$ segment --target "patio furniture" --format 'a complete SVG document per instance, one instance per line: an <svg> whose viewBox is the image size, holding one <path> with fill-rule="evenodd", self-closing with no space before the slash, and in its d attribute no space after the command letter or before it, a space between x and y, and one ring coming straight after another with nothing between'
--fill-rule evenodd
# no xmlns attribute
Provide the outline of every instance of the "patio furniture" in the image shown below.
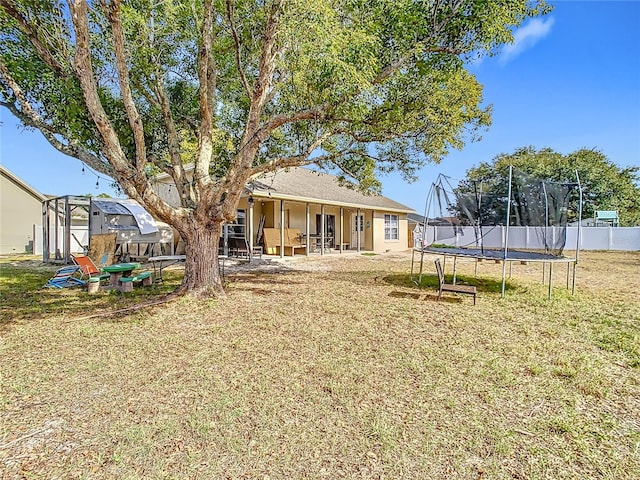
<svg viewBox="0 0 640 480"><path fill-rule="evenodd" d="M284 234L284 254L294 256L297 250L303 250L302 253L306 253L306 245L302 239L303 237L300 229L292 228L286 228ZM279 254L281 250L281 233L280 229L272 228L264 228L263 233L265 248L267 254Z"/></svg>
<svg viewBox="0 0 640 480"><path fill-rule="evenodd" d="M475 306L476 303L476 295L477 291L475 286L470 286L449 284L445 283L445 279L443 270L439 259L435 259L435 264L439 282L439 290L437 300L439 301L441 297L443 291L473 295L473 300Z"/></svg>
<svg viewBox="0 0 640 480"><path fill-rule="evenodd" d="M152 286L152 276L151 272L142 272L128 278L124 276L120 278L120 284L119 289L123 292L131 292L133 289L134 283L139 282L144 286Z"/></svg>
<svg viewBox="0 0 640 480"><path fill-rule="evenodd" d="M73 276L80 268L76 265L71 266L67 266L60 268L55 272L53 277L47 281L47 283L43 286L46 288L54 288L59 289L85 285L84 281Z"/></svg>
<svg viewBox="0 0 640 480"><path fill-rule="evenodd" d="M102 267L102 270L110 274L110 282L109 287L115 289L120 289L122 285L120 281L122 277L129 277L132 272L137 269L141 266L139 263L131 262L129 263L123 263L115 264L108 266Z"/></svg>
<svg viewBox="0 0 640 480"><path fill-rule="evenodd" d="M163 256L158 256L150 257L149 260L152 264L154 271L154 275L153 275L155 283L163 283L163 278L162 273L163 269L167 267L178 263L182 263L186 262L186 255L167 255Z"/></svg>
<svg viewBox="0 0 640 480"><path fill-rule="evenodd" d="M323 247L322 240L322 234L311 234L309 235L311 250L314 252L318 251L322 251ZM324 240L324 251L329 251L332 247L334 240L333 236L325 235Z"/></svg>
<svg viewBox="0 0 640 480"><path fill-rule="evenodd" d="M107 273L101 273L100 269L98 268L90 257L86 255L74 254L72 252L71 257L73 261L79 268L82 274L82 279L87 280L96 277L100 280L106 280L111 276ZM109 257L106 253L103 257L103 264L106 263L106 259Z"/></svg>
<svg viewBox="0 0 640 480"><path fill-rule="evenodd" d="M260 259L262 256L263 250L262 246L254 246L250 248L247 240L243 237L230 237L227 239L228 243L228 256L230 257L234 256L239 258L242 257L247 257L249 261L253 260L254 256L258 255Z"/></svg>
<svg viewBox="0 0 640 480"><path fill-rule="evenodd" d="M234 256L239 258L244 257L251 259L251 254L247 240L243 236L242 238L236 237L230 237L227 239L228 251L228 256L230 257Z"/></svg>

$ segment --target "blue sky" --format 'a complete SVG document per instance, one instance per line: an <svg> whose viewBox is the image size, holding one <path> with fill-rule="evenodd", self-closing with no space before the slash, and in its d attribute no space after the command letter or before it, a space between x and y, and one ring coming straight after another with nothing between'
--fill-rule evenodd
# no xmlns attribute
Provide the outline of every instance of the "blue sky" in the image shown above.
<svg viewBox="0 0 640 480"><path fill-rule="evenodd" d="M483 161L490 161L499 153L510 153L521 146L548 147L565 154L584 147L600 149L611 161L621 166L640 165L640 34L640 1L555 1L552 14L527 22L516 34L516 43L504 49L500 55L472 65L470 69L484 86L484 102L493 106L493 124L479 142L469 144L461 151L453 151L438 165L429 164L421 170L417 183L407 184L396 174L382 177L383 194L413 208L422 214L429 187L440 173L461 179L469 168ZM0 134L0 162L19 177L43 193L56 195L114 193L108 186L109 182L86 170L83 175L81 162L59 154L37 133L17 128L17 123L7 110L0 109L2 124Z"/></svg>

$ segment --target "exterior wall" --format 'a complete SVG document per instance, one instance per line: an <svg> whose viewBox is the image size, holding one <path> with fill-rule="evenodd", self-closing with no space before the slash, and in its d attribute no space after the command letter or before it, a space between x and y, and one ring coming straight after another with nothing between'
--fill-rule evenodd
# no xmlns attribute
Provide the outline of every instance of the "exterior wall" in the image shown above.
<svg viewBox="0 0 640 480"><path fill-rule="evenodd" d="M11 253L22 253L32 248L34 225L42 223L42 205L41 201L8 178L0 174L0 253L4 254Z"/></svg>
<svg viewBox="0 0 640 480"><path fill-rule="evenodd" d="M408 222L406 214L391 212L379 211L375 211L373 217L373 223L374 227L373 236L374 240L373 251L377 253L383 253L389 251L403 251L407 249L408 241ZM398 216L398 240L385 240L385 215L390 213Z"/></svg>
<svg viewBox="0 0 640 480"><path fill-rule="evenodd" d="M357 210L345 207L342 209L343 215L341 224L340 207L325 205L325 216L334 215L335 221L334 243L338 249L338 243L346 244L352 250L356 249L356 245L352 240L352 235L356 227L352 223L352 215L356 214ZM256 198L254 204L253 232L257 235L261 214L265 215L265 228L280 228L280 200L276 200ZM285 201L285 227L298 229L306 234L306 202ZM373 211L361 209L360 212L364 220L364 229L361 235L361 250L373 250ZM321 231L317 230L316 217L322 213L322 204L309 203L309 230L312 235L319 235ZM244 198L238 208L247 208Z"/></svg>
<svg viewBox="0 0 640 480"><path fill-rule="evenodd" d="M173 206L180 206L180 200L175 185L168 180L154 183L154 189L161 198L168 203Z"/></svg>
<svg viewBox="0 0 640 480"><path fill-rule="evenodd" d="M360 209L359 211L363 218L364 229L361 233L361 250L383 253L387 251L401 251L406 250L410 240L408 233L408 222L406 214L393 212L399 216L399 240L385 241L384 236L384 214L392 212L376 211L369 209ZM354 208L343 207L343 221L341 225L340 207L325 205L325 215L333 215L335 219L335 244L343 243L347 245L351 251L358 248L353 240L355 234L355 222L353 218L358 210ZM261 215L265 216L264 228L280 228L281 220L281 205L280 200L263 197L254 197L253 216L253 242L256 241ZM306 203L292 200L285 200L285 227L297 229L306 234ZM178 205L178 199L175 187L171 187L166 183L158 183L155 187L160 195L171 204ZM322 205L318 203L309 203L309 229L311 234L321 234L316 229L316 215L320 215L322 211ZM246 210L247 230L247 239L250 231L249 224L250 220L248 200L244 197L240 202L238 208Z"/></svg>

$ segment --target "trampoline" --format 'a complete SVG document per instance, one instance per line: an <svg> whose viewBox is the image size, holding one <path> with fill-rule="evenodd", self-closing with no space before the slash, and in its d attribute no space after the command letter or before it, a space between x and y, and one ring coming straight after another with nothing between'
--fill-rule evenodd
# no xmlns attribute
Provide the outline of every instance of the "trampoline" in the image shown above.
<svg viewBox="0 0 640 480"><path fill-rule="evenodd" d="M502 263L502 283L501 296L504 298L508 264L510 278L513 263L542 263L542 282L546 281L548 269L548 298L551 298L553 285L553 265L567 264L567 286L574 294L577 265L579 256L582 192L577 171L575 183L560 183L538 179L517 171L510 166L506 192L487 191L480 186L468 183L452 187L449 177L439 176L437 182L432 185L426 204L424 226L418 245L412 250L411 279L420 286L422 280L425 254L442 255L445 265L447 257L453 258L453 283L456 283L456 265L459 257L475 259L475 275L479 261L486 260ZM574 257L563 256L563 251L566 241L566 228L570 201L577 196L578 233ZM519 249L509 242L509 231L514 227L526 227L534 232L534 244L539 248ZM488 246L485 237L496 228L500 229L500 246ZM465 245L459 245L460 235L466 230L473 230L472 240ZM419 262L417 283L413 278ZM416 261L416 255L420 255L420 261ZM428 229L433 225L433 233ZM530 230L526 230L528 239Z"/></svg>

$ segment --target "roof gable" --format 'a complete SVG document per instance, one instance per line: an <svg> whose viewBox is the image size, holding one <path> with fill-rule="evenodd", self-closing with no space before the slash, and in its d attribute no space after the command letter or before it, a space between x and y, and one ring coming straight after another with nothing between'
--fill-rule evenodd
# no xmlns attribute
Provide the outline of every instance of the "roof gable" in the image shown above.
<svg viewBox="0 0 640 480"><path fill-rule="evenodd" d="M0 164L0 173L10 181L40 202L46 200L46 197L40 192L3 166Z"/></svg>

